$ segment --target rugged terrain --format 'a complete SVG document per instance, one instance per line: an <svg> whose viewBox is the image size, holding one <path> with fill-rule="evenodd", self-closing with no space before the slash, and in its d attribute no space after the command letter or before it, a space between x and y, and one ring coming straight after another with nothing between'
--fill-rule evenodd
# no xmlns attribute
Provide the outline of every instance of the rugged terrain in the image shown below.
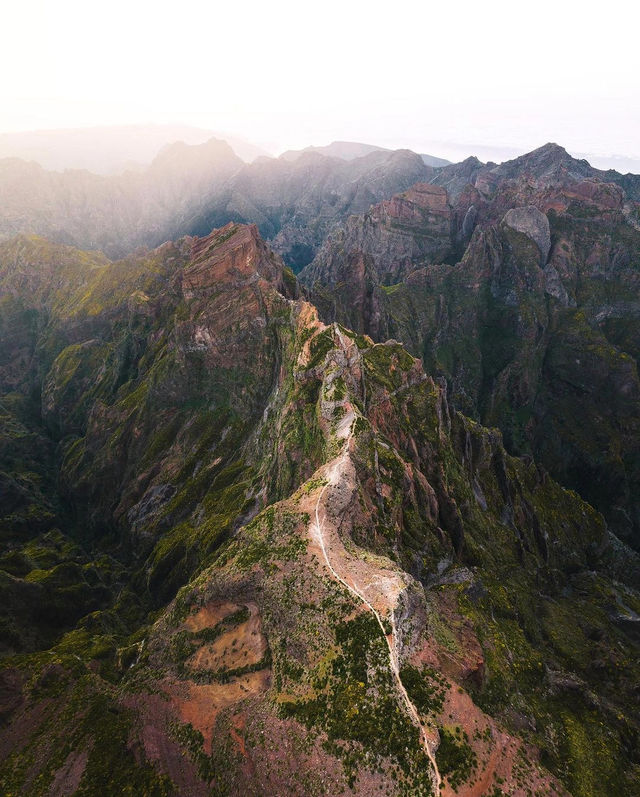
<svg viewBox="0 0 640 797"><path fill-rule="evenodd" d="M96 175L84 170L47 171L36 163L14 158L0 159L0 241L21 233L38 234L56 242L104 252L109 257L123 258L140 247L153 247L186 234L207 235L213 229L231 221L257 224L261 233L296 271L311 260L332 225L434 174L420 156L407 150L379 150L348 161L318 153L307 153L293 162L285 158L260 157L253 164L245 164L225 141L212 139L205 143L191 146L179 142L164 148L148 168L132 170L113 176Z"/></svg>
<svg viewBox="0 0 640 797"><path fill-rule="evenodd" d="M452 405L482 423L500 428L510 453L534 456L559 482L575 490L604 514L610 527L629 544L640 548L640 417L638 365L640 350L640 177L596 170L552 144L514 161L485 167L474 159L438 170L430 187L420 185L349 220L332 233L301 277L325 321L337 320L382 342L391 337L402 341L413 355L421 357L428 373L446 378Z"/></svg>
<svg viewBox="0 0 640 797"><path fill-rule="evenodd" d="M396 341L375 342L397 316L403 291L409 318L415 280L459 280L461 297L480 294L487 270L501 301L509 281L535 306L546 240L542 211L477 210L498 221L476 221L467 253L457 266L430 263L455 259L459 215L442 188L424 185L424 175L410 192L370 211L364 274L380 308L376 329L355 302L352 327L333 321L330 282L315 306L304 299L294 275L251 226L231 222L203 238L187 237L116 261L29 235L0 244L1 573L3 666L0 687L0 785L9 794L281 794L604 795L637 793L640 782L638 697L640 586L637 555L617 539L597 510L532 460L509 455L498 430L485 428L456 410L464 382L427 355L423 327L405 340L417 358ZM615 189L597 184L599 214L613 213L624 233L633 236ZM418 293L421 308L445 306L434 290ZM341 240L365 241L351 219ZM523 323L518 345L528 346L528 314L519 310ZM486 253L492 266L473 266L476 249ZM594 326L586 314L575 340ZM462 324L477 312L470 300Z"/></svg>

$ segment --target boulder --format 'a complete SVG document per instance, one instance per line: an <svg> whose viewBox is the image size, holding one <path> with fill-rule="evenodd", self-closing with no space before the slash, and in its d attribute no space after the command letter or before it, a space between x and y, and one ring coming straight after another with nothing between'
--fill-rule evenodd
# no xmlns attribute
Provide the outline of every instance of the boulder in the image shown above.
<svg viewBox="0 0 640 797"><path fill-rule="evenodd" d="M537 245L541 255L540 265L544 266L547 260L551 246L549 222L547 216L534 206L528 206L519 208L512 208L504 216L503 223L515 230L529 237Z"/></svg>

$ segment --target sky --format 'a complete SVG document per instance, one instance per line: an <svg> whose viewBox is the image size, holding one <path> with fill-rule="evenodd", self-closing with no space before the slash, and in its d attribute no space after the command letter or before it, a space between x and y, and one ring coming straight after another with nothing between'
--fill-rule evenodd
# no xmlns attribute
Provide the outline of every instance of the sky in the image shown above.
<svg viewBox="0 0 640 797"><path fill-rule="evenodd" d="M573 153L640 159L640 11L631 0L611 0L599 4L566 0L458 2L329 0L304 2L287 0L219 2L124 0L96 3L78 0L6 0L3 9L3 45L0 51L0 132L116 124L179 123L238 134L274 152L339 140L358 140L391 147L407 147L456 160L472 153L499 160L555 140Z"/></svg>

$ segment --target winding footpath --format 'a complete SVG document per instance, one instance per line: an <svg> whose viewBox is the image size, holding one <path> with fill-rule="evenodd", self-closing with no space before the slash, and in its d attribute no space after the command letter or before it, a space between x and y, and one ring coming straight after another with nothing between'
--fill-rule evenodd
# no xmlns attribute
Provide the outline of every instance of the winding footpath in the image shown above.
<svg viewBox="0 0 640 797"><path fill-rule="evenodd" d="M405 707L413 722L419 730L421 744L433 768L433 782L436 797L440 795L442 781L431 745L416 708L409 696L400 678L398 637L395 619L395 609L391 608L391 633L387 634L381 615L363 593L355 582L351 584L338 573L331 562L325 537L324 521L320 521L319 508L327 488L338 484L343 474L345 463L349 455L349 447L354 433L350 430L341 453L326 475L327 482L321 490L315 505L315 523L313 533L321 549L327 568L335 580L342 584L353 596L363 603L375 617L381 629L389 651L390 668Z"/></svg>

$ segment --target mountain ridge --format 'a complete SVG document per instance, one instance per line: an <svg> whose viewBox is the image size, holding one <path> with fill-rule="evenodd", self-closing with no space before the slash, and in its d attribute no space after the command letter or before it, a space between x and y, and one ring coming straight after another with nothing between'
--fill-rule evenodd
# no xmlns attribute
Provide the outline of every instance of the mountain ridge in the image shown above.
<svg viewBox="0 0 640 797"><path fill-rule="evenodd" d="M15 331L0 372L3 408L59 447L54 469L61 511L45 504L23 462L38 440L13 435L4 415L3 446L23 446L11 478L24 491L1 525L9 549L0 562L13 573L0 581L10 652L2 674L4 722L0 776L6 789L47 793L53 782L66 789L198 794L259 790L291 794L347 789L354 793L471 794L496 782L517 793L526 787L590 795L595 767L604 790L633 788L635 773L629 762L636 727L623 708L637 682L630 606L639 605L629 574L615 568L619 553L600 515L532 462L507 455L499 431L486 429L451 408L445 381L436 382L398 342L379 343L339 325L320 322L316 309L300 297L295 278L252 227L232 223L202 239L187 237L117 263L25 236L0 245L0 279L4 312ZM420 742L420 734L393 679L384 631L396 627L398 677L425 726L442 785ZM382 627L332 577L326 561L379 611ZM30 616L43 600L48 607L46 617ZM7 378L22 367L23 383Z"/></svg>
<svg viewBox="0 0 640 797"><path fill-rule="evenodd" d="M422 356L430 371L446 375L457 407L486 424L501 426L511 452L535 454L558 479L595 502L620 535L637 546L638 525L633 488L627 479L634 479L638 345L637 309L637 204L634 179L627 195L625 178L617 174L615 184L604 180L608 176L573 158L557 145L548 146L500 166L484 166L474 159L438 171L432 181L446 193L443 205L449 209L450 229L440 240L440 251L424 249L438 229L435 219L418 218L414 225L390 225L384 216L384 204L348 221L332 233L312 263L300 275L325 320L336 320L380 340L392 337L403 340L414 354ZM597 442L579 430L582 420L574 420L576 404L597 430ZM591 372L592 388L583 376L568 378L571 359ZM380 240L392 235L395 248L381 248Z"/></svg>
<svg viewBox="0 0 640 797"><path fill-rule="evenodd" d="M324 146L309 146L301 150L288 150L282 153L279 157L287 160L295 160L300 157L303 153L310 152L315 152L332 157L337 157L346 160L350 160L361 157L376 151L393 151L388 148L363 143L347 141L334 141L329 144ZM432 167L440 167L452 163L446 159L426 154L419 154L426 165Z"/></svg>
<svg viewBox="0 0 640 797"><path fill-rule="evenodd" d="M0 241L0 785L6 794L300 795L331 793L454 796L554 794L587 797L634 793L640 780L638 711L640 584L635 532L640 389L639 212L633 175L610 181L554 144L497 167L476 160L431 170L411 151L373 152L349 162L310 151L294 162L270 159L243 166L225 142L213 141L195 148L174 144L156 159L157 183L133 174L138 199L120 208L124 221L139 200L143 235L179 230L174 239L112 259L34 234L26 214L25 233ZM92 211L68 186L61 189L85 235ZM298 279L290 268L314 254ZM304 242L306 257L290 256Z"/></svg>

